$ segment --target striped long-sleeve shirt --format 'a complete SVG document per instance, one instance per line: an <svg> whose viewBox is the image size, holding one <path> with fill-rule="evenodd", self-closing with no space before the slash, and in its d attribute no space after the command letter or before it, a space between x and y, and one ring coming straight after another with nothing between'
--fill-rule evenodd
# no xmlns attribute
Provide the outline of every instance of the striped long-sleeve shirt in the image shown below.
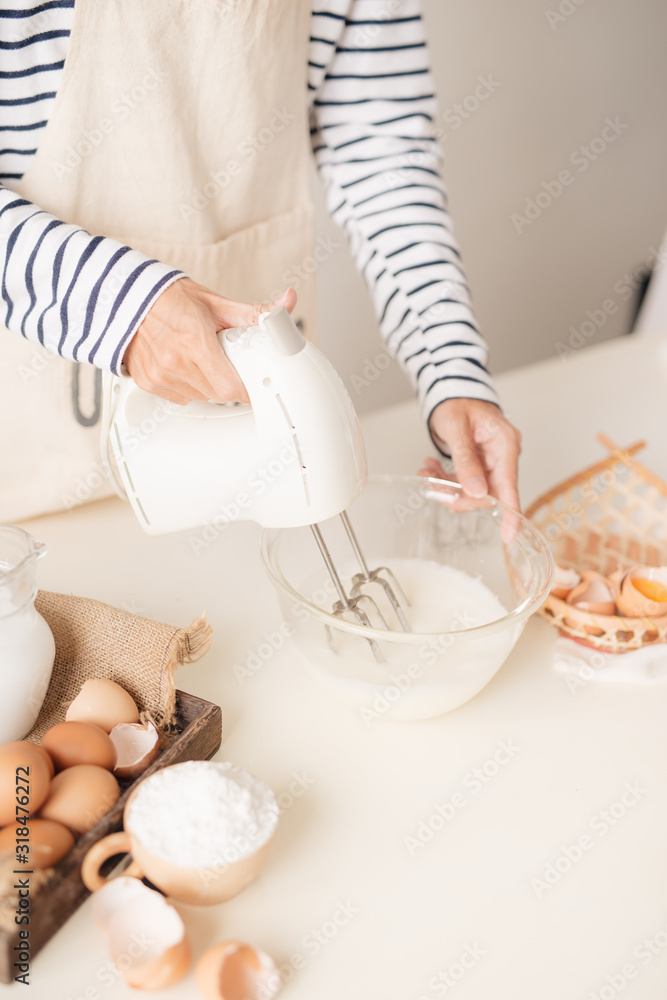
<svg viewBox="0 0 667 1000"><path fill-rule="evenodd" d="M314 0L311 24L308 95L314 156L325 182L329 209L348 234L352 251L372 295L382 336L390 353L397 358L414 384L425 418L445 398L469 397L498 402L486 367L487 349L472 312L459 250L452 231L441 174L441 154L435 138L436 105L419 0ZM125 348L154 301L182 273L108 238L64 223L14 193L38 147L61 80L69 42L75 0L52 0L31 4L26 0L1 0L0 17L0 320L11 330L67 358L119 372Z"/></svg>

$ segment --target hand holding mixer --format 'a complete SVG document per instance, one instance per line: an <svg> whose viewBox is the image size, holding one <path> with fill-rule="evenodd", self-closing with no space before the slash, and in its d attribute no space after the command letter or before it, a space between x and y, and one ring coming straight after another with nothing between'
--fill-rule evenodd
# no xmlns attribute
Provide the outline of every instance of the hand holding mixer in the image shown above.
<svg viewBox="0 0 667 1000"><path fill-rule="evenodd" d="M361 429L351 400L336 370L318 350L303 337L285 308L261 315L258 327L222 331L217 335L225 354L246 386L251 405L194 401L182 407L140 390L130 378L113 378L104 444L110 441L121 486L145 532L154 535L215 524L216 519L256 521L266 529L310 525L338 596L332 613L371 626L370 614L389 630L391 626L368 589L379 586L403 631L411 631L404 610L408 602L393 574L386 565L370 571L345 509L361 495L368 476ZM339 514L359 568L347 592L327 547L319 523ZM383 660L378 645L369 639L375 658Z"/></svg>

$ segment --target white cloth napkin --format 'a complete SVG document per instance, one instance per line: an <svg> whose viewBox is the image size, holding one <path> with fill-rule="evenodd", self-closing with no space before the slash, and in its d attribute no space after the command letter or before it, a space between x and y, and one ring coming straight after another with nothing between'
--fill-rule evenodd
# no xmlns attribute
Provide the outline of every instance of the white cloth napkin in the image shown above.
<svg viewBox="0 0 667 1000"><path fill-rule="evenodd" d="M578 677L582 681L592 681L653 683L667 680L667 644L648 646L622 654L613 654L585 646L568 638L559 636L556 641L554 649L554 665L556 670Z"/></svg>

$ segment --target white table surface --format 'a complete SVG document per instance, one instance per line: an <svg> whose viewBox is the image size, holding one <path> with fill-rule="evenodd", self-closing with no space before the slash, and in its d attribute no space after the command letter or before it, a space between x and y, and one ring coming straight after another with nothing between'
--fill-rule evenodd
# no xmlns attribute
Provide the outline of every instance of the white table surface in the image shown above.
<svg viewBox="0 0 667 1000"><path fill-rule="evenodd" d="M531 620L512 655L493 681L472 701L442 718L415 724L364 723L354 711L329 699L291 649L283 648L241 686L232 668L281 623L278 603L259 563L255 525L234 525L200 555L194 555L185 534L155 539L144 536L127 505L113 499L25 525L50 547L38 573L41 587L97 598L181 626L206 609L215 630L213 648L201 662L180 669L177 685L223 706L224 743L217 759L230 759L267 780L278 794L296 788L296 775L308 786L283 813L274 857L258 881L229 903L213 908L178 907L185 917L195 956L221 939L239 937L266 949L280 965L298 965L284 991L285 1000L428 1000L444 995L469 1000L610 1000L620 992L631 1000L663 1000L667 994L667 867L666 737L667 685L585 683L574 692L551 665L554 631L541 619ZM521 483L524 502L604 454L593 436L601 429L624 446L643 436L650 442L643 459L657 473L667 478L667 354L661 340L628 338L503 375L497 380L508 415L524 433ZM110 1000L137 995L109 972L106 942L85 903L33 961L30 995L51 1000ZM415 472L429 445L414 404L378 411L363 422L372 471ZM458 791L466 805L424 846L410 855L404 840ZM591 846L559 881L540 895L530 883L585 833ZM520 748L479 790L469 774L493 757L501 740ZM598 814L620 800L627 783L640 783L638 798L606 832ZM197 996L193 974L163 995L173 999ZM322 945L312 935L323 927Z"/></svg>

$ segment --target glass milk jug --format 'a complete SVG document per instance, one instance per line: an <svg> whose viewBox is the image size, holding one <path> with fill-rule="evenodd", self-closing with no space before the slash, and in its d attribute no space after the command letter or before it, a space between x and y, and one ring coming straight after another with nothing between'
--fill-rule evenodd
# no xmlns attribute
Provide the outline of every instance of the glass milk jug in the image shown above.
<svg viewBox="0 0 667 1000"><path fill-rule="evenodd" d="M46 546L18 527L0 524L0 744L24 737L31 729L38 715L48 687L55 656L55 642L49 626L35 608L36 584L36 562L46 551Z"/></svg>

